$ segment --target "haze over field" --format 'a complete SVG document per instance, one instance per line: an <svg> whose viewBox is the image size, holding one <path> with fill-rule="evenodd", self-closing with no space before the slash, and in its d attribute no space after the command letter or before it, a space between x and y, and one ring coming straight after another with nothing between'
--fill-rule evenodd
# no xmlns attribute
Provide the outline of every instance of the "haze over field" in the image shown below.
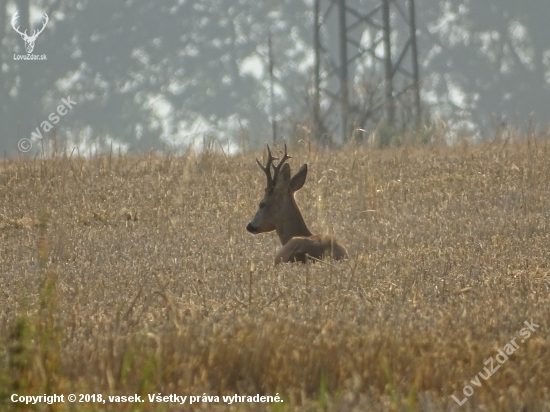
<svg viewBox="0 0 550 412"><path fill-rule="evenodd" d="M254 148L271 137L267 38L271 32L273 47L275 112L281 135L291 137L304 128L312 128L313 2L309 0L264 1L240 0L181 1L167 5L149 0L100 1L85 0L49 1L9 0L0 3L0 151L15 155L19 139L29 138L68 95L78 104L45 134L45 142L33 137L34 153L53 140L59 144L68 140L82 149L110 148L112 142L135 152L167 148L183 148L195 139L198 145L205 133L236 143L244 130ZM543 132L550 122L550 39L546 25L550 18L550 2L540 0L484 2L448 0L416 0L417 32L424 121L428 123L439 118L450 127L449 139L458 136L492 137L506 127L525 129L531 121ZM373 54L367 52L349 64L350 126L366 130L367 135L377 128L384 115L378 108L384 97L383 48L381 42ZM334 8L322 26L321 39L328 53L322 59L321 86L326 92L321 103L322 117L336 141L341 140L335 118L337 110L327 96L337 94L338 82L335 76L339 57L337 15ZM380 40L381 32L360 24L349 32L348 57ZM409 28L401 17L406 1L391 10L393 58L397 62ZM29 33L43 29L36 39L33 54L47 60L25 61L13 56L26 56L25 43L15 29ZM365 14L379 6L379 0L347 0L347 5ZM323 16L330 2L321 0ZM397 108L408 112L406 99ZM397 80L395 94L404 86ZM348 14L350 26L356 17ZM378 13L372 20L380 25ZM45 14L50 17L44 29ZM408 121L398 127L411 127ZM19 19L12 23L17 10Z"/></svg>

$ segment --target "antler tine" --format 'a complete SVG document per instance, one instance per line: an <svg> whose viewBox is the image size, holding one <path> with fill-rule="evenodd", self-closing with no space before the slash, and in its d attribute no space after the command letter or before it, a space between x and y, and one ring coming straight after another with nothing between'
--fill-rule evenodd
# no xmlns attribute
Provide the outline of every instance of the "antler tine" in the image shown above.
<svg viewBox="0 0 550 412"><path fill-rule="evenodd" d="M13 15L11 23L12 23L12 26L16 32L22 36L26 35L26 29L24 33L19 30L20 26L15 27L18 22L19 17L19 13L17 10L16 13Z"/></svg>
<svg viewBox="0 0 550 412"><path fill-rule="evenodd" d="M267 186L268 188L273 185L275 179L276 178L271 176L271 167L274 159L278 159L277 158L273 156L269 147L269 145L267 145L268 157L265 168L257 158L256 157L256 161L259 167L263 170L266 175L267 179Z"/></svg>
<svg viewBox="0 0 550 412"><path fill-rule="evenodd" d="M44 12L43 19L43 26L39 31L38 29L36 35L33 31L33 36L37 36L36 37L43 32L46 26L49 21L49 18L47 14L45 13Z"/></svg>
<svg viewBox="0 0 550 412"><path fill-rule="evenodd" d="M278 163L277 166L272 167L274 168L273 182L274 181L275 182L282 166L288 159L293 158L287 154L287 146L285 142L284 147L284 154L282 158Z"/></svg>

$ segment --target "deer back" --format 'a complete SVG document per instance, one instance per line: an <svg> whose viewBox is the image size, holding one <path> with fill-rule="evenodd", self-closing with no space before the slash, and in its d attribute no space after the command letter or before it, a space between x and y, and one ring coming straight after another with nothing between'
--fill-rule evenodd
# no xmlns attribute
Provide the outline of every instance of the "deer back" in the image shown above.
<svg viewBox="0 0 550 412"><path fill-rule="evenodd" d="M306 237L293 237L290 241L280 248L276 255L274 263L276 265L280 263L297 262L307 263L310 257L320 260L327 257L331 257L335 260L340 260L348 258L348 254L346 249L336 238L328 236L314 235Z"/></svg>

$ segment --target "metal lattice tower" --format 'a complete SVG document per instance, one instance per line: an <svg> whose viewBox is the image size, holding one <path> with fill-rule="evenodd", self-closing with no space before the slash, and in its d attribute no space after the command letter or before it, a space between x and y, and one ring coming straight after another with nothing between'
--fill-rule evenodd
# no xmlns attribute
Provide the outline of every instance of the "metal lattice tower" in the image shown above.
<svg viewBox="0 0 550 412"><path fill-rule="evenodd" d="M313 36L315 53L313 95L313 135L319 140L327 127L321 119L321 102L323 98L331 100L331 107L339 105L339 133L345 142L349 136L350 96L350 65L366 56L382 67L378 72L383 73L384 89L384 97L382 102L373 102L373 105L363 117L367 117L379 110L384 110L384 117L387 124L393 127L396 121L396 100L412 91L412 104L414 111L414 125L419 128L421 121L420 87L416 28L415 5L414 0L373 0L373 8L367 11L346 4L353 0L314 0L314 32ZM338 51L338 64L321 40L323 29L335 8L337 13ZM355 30L369 31L372 35L367 45L350 35ZM338 77L338 91L334 92L322 87L323 80L327 83L330 77ZM402 27L396 25L404 22L407 29L405 33ZM355 54L349 57L348 52L355 47ZM396 79L401 78L401 87L397 88ZM410 63L407 68L406 59L408 55ZM327 1L328 5L322 10ZM329 63L323 65L324 60Z"/></svg>

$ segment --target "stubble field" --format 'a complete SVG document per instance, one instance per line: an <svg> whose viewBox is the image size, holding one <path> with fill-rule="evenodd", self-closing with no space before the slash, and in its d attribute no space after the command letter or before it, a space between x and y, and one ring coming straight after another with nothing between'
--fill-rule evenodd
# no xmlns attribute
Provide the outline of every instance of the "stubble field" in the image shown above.
<svg viewBox="0 0 550 412"><path fill-rule="evenodd" d="M199 155L123 157L108 154L87 159L60 155L47 159L4 160L0 165L0 410L74 411L180 411L550 411L550 278L547 258L550 247L550 147L547 139L477 145L404 147L379 150L352 146L330 152L289 144L292 171L307 162L310 170L305 186L297 194L297 202L312 232L335 234L349 250L350 261L271 266L279 243L275 233L253 236L244 230L263 194L265 177L254 162L259 153L230 157L209 151ZM12 402L14 396L65 394L65 403L28 405ZM225 402L223 396L279 396L283 403ZM68 394L101 394L105 402L67 403ZM150 402L149 396L171 395L188 396L184 406L174 402ZM139 394L144 403L113 403L107 396L127 396Z"/></svg>

